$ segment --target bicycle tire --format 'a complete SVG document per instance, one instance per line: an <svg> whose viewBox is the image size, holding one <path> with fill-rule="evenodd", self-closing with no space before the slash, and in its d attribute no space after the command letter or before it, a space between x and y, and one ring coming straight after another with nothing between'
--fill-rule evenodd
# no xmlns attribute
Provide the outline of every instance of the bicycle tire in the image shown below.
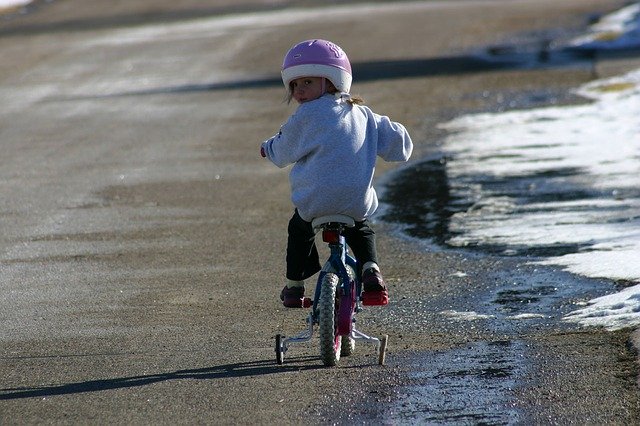
<svg viewBox="0 0 640 426"><path fill-rule="evenodd" d="M336 290L339 282L339 278L337 274L329 272L325 274L321 282L321 289L318 304L318 321L320 348L320 353L322 361L325 366L335 366L340 359L342 338L336 332L337 325L336 320L337 309L336 308Z"/></svg>
<svg viewBox="0 0 640 426"><path fill-rule="evenodd" d="M354 355L356 344L356 340L349 335L343 335L342 338L341 355L342 357ZM355 271L351 265L345 265L349 276L350 280L355 281L356 277ZM355 286L352 295L353 299L352 302L355 303ZM354 313L350 313L348 321L351 322ZM350 332L352 324L350 324L349 330Z"/></svg>
<svg viewBox="0 0 640 426"><path fill-rule="evenodd" d="M341 353L340 353L342 357L351 356L355 351L355 346L356 342L355 339L354 339L349 336L341 336L342 338L341 349Z"/></svg>

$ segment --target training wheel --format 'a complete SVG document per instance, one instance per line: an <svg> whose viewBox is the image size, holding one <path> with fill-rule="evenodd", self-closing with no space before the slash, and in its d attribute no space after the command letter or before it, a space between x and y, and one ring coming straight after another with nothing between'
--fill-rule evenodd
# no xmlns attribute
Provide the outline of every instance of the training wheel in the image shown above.
<svg viewBox="0 0 640 426"><path fill-rule="evenodd" d="M386 352L388 341L388 335L384 335L380 340L380 343L378 357L378 361L379 365L384 365L386 356Z"/></svg>
<svg viewBox="0 0 640 426"><path fill-rule="evenodd" d="M276 358L277 364L282 365L283 363L284 353L284 349L283 344L284 336L280 334L277 334L275 340L275 346Z"/></svg>

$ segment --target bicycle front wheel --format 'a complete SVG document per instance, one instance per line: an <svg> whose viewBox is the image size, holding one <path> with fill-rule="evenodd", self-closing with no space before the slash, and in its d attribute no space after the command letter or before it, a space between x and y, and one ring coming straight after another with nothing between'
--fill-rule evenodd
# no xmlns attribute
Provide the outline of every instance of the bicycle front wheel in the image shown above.
<svg viewBox="0 0 640 426"><path fill-rule="evenodd" d="M338 312L336 304L336 291L339 281L338 275L334 273L326 273L321 282L321 290L318 305L319 334L321 358L325 366L335 366L338 362L340 358L342 339L337 333L337 320L336 316Z"/></svg>

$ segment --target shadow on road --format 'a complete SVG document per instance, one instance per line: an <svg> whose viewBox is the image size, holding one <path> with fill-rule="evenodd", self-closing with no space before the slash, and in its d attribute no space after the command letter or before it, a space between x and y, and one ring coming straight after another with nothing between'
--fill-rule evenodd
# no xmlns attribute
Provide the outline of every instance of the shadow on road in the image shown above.
<svg viewBox="0 0 640 426"><path fill-rule="evenodd" d="M278 365L272 360L266 360L228 364L197 369L178 370L173 372L136 376L94 380L56 385L46 386L0 389L0 400L5 400L75 394L144 386L160 382L189 379L194 380L213 380L217 379L256 376L325 368L319 364L309 364L310 361L318 361L318 357L290 357L286 365Z"/></svg>
<svg viewBox="0 0 640 426"><path fill-rule="evenodd" d="M518 66L516 62L490 60L480 56L467 55L463 56L417 59L403 59L397 60L361 62L352 64L353 72L359 82L365 82L389 79L464 74L511 68ZM77 100L167 94L181 94L197 92L208 92L277 87L283 86L280 75L267 75L251 78L218 82L187 84L113 93L103 95L64 97L63 100Z"/></svg>
<svg viewBox="0 0 640 426"><path fill-rule="evenodd" d="M544 59L540 52L511 52L501 53L473 54L445 57L404 59L356 62L352 64L353 73L359 83L403 78L447 76L503 70L526 69L541 67L565 66L571 63L590 61L593 56L593 52L573 52L569 54L565 52L557 59ZM187 84L113 93L108 94L64 97L56 100L74 100L169 94L181 94L197 92L208 92L276 87L282 86L282 81L280 75L267 75L250 78L218 82Z"/></svg>

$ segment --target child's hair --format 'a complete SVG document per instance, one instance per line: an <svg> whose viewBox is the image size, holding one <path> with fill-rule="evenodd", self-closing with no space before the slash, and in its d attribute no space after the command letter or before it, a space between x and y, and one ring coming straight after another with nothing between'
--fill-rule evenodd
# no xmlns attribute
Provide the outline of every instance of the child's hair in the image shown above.
<svg viewBox="0 0 640 426"><path fill-rule="evenodd" d="M363 105L365 102L363 98L358 95L350 95L345 101L352 105Z"/></svg>
<svg viewBox="0 0 640 426"><path fill-rule="evenodd" d="M344 100L348 103L352 105L363 105L365 102L361 96L357 95L350 95ZM338 93L338 91L330 80L327 79L327 88L326 92L332 94ZM289 90L286 97L287 104L289 104L293 98L293 90L290 83Z"/></svg>

